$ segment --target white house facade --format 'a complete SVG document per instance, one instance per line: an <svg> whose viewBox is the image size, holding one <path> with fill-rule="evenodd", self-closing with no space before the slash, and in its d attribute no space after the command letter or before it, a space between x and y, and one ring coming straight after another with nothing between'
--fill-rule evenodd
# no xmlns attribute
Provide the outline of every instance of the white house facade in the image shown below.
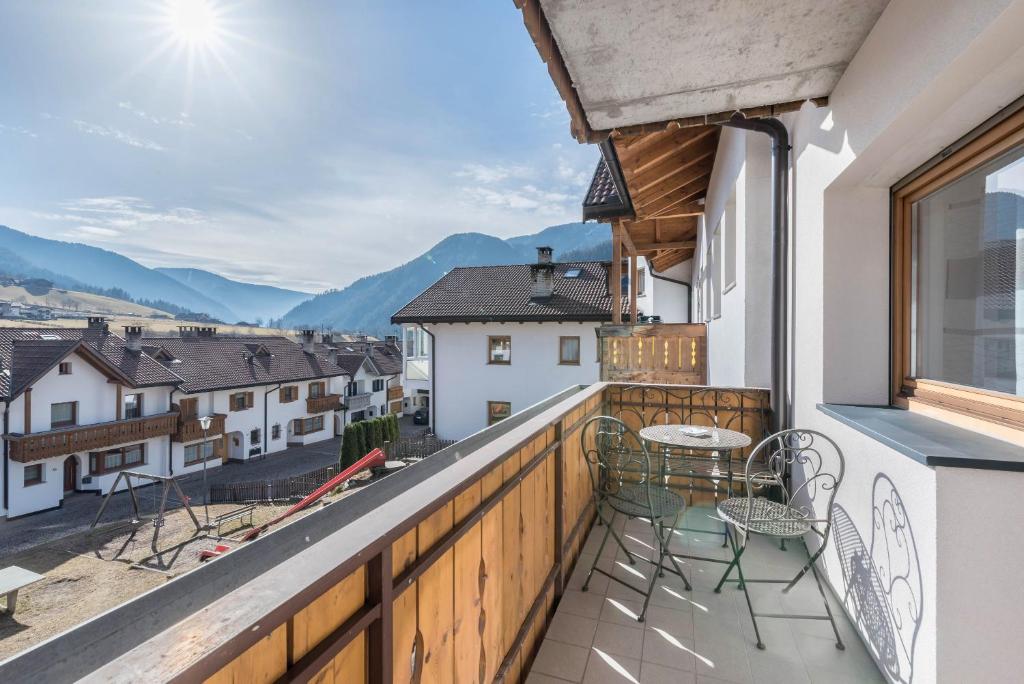
<svg viewBox="0 0 1024 684"><path fill-rule="evenodd" d="M408 415L421 408L429 408L430 402L431 380L431 336L426 330L416 325L404 325L403 330L403 342L402 349L404 358L401 383L404 391L403 412Z"/></svg>

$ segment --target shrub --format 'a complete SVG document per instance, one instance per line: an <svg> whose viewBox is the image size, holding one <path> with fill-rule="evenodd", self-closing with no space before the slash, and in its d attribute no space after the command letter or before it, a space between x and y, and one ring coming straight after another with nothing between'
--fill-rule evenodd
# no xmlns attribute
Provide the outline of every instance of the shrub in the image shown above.
<svg viewBox="0 0 1024 684"><path fill-rule="evenodd" d="M384 417L376 417L373 422L373 439L374 441L373 448L383 448L386 439L384 421Z"/></svg>
<svg viewBox="0 0 1024 684"><path fill-rule="evenodd" d="M349 424L344 428L341 449L340 464L342 469L347 468L356 462L360 457L357 453L357 438L353 425Z"/></svg>
<svg viewBox="0 0 1024 684"><path fill-rule="evenodd" d="M358 455L356 459L361 458L368 452L365 425L365 421L360 421L353 424L355 439L356 450Z"/></svg>

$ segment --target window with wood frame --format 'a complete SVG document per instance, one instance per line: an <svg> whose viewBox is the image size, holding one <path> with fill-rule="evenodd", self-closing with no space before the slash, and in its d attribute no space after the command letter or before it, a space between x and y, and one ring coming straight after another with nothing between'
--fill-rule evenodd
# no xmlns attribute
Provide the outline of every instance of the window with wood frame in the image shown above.
<svg viewBox="0 0 1024 684"><path fill-rule="evenodd" d="M308 393L309 398L314 399L319 398L325 395L325 383L321 381L319 382L314 382L310 383L308 388L309 394Z"/></svg>
<svg viewBox="0 0 1024 684"><path fill-rule="evenodd" d="M494 365L509 365L511 362L511 336L488 336L488 352L487 363Z"/></svg>
<svg viewBox="0 0 1024 684"><path fill-rule="evenodd" d="M198 418L198 398L184 398L179 401L179 406L182 419L194 419Z"/></svg>
<svg viewBox="0 0 1024 684"><path fill-rule="evenodd" d="M488 425L492 425L511 416L511 403L506 401L487 401L487 408Z"/></svg>
<svg viewBox="0 0 1024 684"><path fill-rule="evenodd" d="M190 445L184 447L184 465L191 465L200 463L204 460L212 460L216 458L216 444L218 440L210 440L208 441Z"/></svg>
<svg viewBox="0 0 1024 684"><path fill-rule="evenodd" d="M33 464L24 466L23 473L23 486L30 486L43 483L43 474L44 470L42 464Z"/></svg>
<svg viewBox="0 0 1024 684"><path fill-rule="evenodd" d="M73 426L77 424L77 402L60 402L51 404L51 429Z"/></svg>
<svg viewBox="0 0 1024 684"><path fill-rule="evenodd" d="M89 466L90 474L97 475L139 466L145 464L145 444L138 444L105 451L89 453Z"/></svg>
<svg viewBox="0 0 1024 684"><path fill-rule="evenodd" d="M254 406L254 392L237 392L229 396L230 411L240 411L249 409Z"/></svg>
<svg viewBox="0 0 1024 684"><path fill-rule="evenodd" d="M289 403L297 400L299 395L299 390L298 386L286 386L279 389L279 403Z"/></svg>
<svg viewBox="0 0 1024 684"><path fill-rule="evenodd" d="M293 432L297 435L304 435L322 431L324 428L324 417L321 415L303 419L295 419L293 425Z"/></svg>
<svg viewBox="0 0 1024 684"><path fill-rule="evenodd" d="M912 408L919 404L1024 430L1024 333L1019 332L1024 328L1024 109L971 134L940 161L913 176L893 189L892 310L892 390L895 404Z"/></svg>
<svg viewBox="0 0 1024 684"><path fill-rule="evenodd" d="M580 365L580 336L561 336L559 339L559 365Z"/></svg>
<svg viewBox="0 0 1024 684"><path fill-rule="evenodd" d="M58 371L59 375L68 375L72 374L72 363L68 361L64 362L61 362L58 367Z"/></svg>
<svg viewBox="0 0 1024 684"><path fill-rule="evenodd" d="M139 418L143 416L143 393L135 393L133 394L128 394L123 397L123 417L125 420Z"/></svg>

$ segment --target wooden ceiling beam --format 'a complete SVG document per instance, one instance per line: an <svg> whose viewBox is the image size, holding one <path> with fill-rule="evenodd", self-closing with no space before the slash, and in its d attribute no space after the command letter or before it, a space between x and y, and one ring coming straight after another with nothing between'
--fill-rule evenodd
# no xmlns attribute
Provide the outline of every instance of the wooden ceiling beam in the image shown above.
<svg viewBox="0 0 1024 684"><path fill-rule="evenodd" d="M636 164L639 157L648 156L652 150L666 145L670 147L681 147L700 139L709 133L717 133L719 127L713 126L664 130L644 135L614 137L617 153L624 168L629 168Z"/></svg>
<svg viewBox="0 0 1024 684"><path fill-rule="evenodd" d="M696 246L696 241L672 241L670 242L641 243L636 244L636 250L643 252L648 252L656 250L685 249L694 249Z"/></svg>
<svg viewBox="0 0 1024 684"><path fill-rule="evenodd" d="M657 163L648 167L637 173L626 173L625 176L630 186L637 194L641 194L647 189L671 177L684 173L687 169L697 166L706 161L712 161L717 149L717 139L713 136L707 136L699 142L687 147L674 151Z"/></svg>
<svg viewBox="0 0 1024 684"><path fill-rule="evenodd" d="M695 148L700 145L707 145L709 140L718 141L718 131L714 129L693 129L686 131L678 131L654 144L645 145L643 149L629 153L624 163L620 157L620 164L624 172L628 174L639 173L676 153Z"/></svg>
<svg viewBox="0 0 1024 684"><path fill-rule="evenodd" d="M696 199L697 195L706 191L710 179L711 169L711 163L703 163L656 185L641 193L631 193L634 207L639 215L642 208L644 216L656 212L649 207L658 206L661 210L682 200Z"/></svg>
<svg viewBox="0 0 1024 684"><path fill-rule="evenodd" d="M625 247L627 254L635 255L638 252L630 234L632 222L628 221L621 221L621 229L619 232L623 247Z"/></svg>
<svg viewBox="0 0 1024 684"><path fill-rule="evenodd" d="M690 201L688 202L676 203L667 208L655 217L659 219L678 218L701 216L704 212L704 203L696 201Z"/></svg>

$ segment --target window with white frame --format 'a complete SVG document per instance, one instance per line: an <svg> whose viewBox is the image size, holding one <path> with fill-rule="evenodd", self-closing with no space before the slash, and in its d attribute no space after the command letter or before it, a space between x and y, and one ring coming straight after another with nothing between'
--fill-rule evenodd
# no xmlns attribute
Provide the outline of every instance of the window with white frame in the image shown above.
<svg viewBox="0 0 1024 684"><path fill-rule="evenodd" d="M723 292L727 292L736 286L737 270L737 230L736 193L734 185L732 193L726 205L721 227L722 234Z"/></svg>

